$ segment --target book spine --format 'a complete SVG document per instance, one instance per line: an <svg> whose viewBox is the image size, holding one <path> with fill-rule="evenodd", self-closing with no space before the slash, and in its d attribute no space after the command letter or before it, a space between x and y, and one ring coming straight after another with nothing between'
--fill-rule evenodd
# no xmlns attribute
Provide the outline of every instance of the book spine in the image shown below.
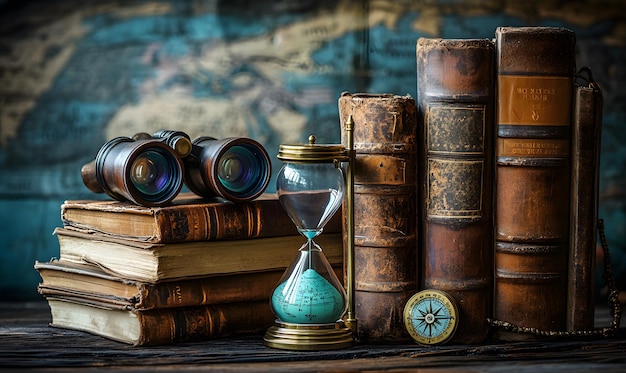
<svg viewBox="0 0 626 373"><path fill-rule="evenodd" d="M297 233L293 224L282 208L274 201L253 201L248 203L227 203L199 208L193 205L181 205L171 208L156 210L155 217L161 242L167 243L174 242L236 239L270 237Z"/></svg>
<svg viewBox="0 0 626 373"><path fill-rule="evenodd" d="M237 335L260 333L272 325L275 318L268 301L257 301L204 306L202 307L177 308L148 311L134 311L141 323L141 336L134 344L138 346L164 345L190 341L213 339Z"/></svg>
<svg viewBox="0 0 626 373"><path fill-rule="evenodd" d="M358 322L358 338L362 341L385 341L396 342L410 339L402 320L403 309L406 302L417 290L416 240L417 236L416 194L417 190L416 109L414 100L407 96L354 94L343 93L338 102L342 128L351 115L354 122L354 149L356 154L354 168L354 231L355 235L354 278L355 315ZM347 146L347 133L342 129L342 143Z"/></svg>
<svg viewBox="0 0 626 373"><path fill-rule="evenodd" d="M572 136L572 161L571 189L572 197L570 217L570 245L567 320L567 331L591 330L594 326L594 282L595 256L597 240L597 226L599 183L599 169L601 134L602 108L602 93L597 85L593 84L589 86L577 87L575 91Z"/></svg>
<svg viewBox="0 0 626 373"><path fill-rule="evenodd" d="M304 238L300 235L238 241L191 242L176 244L155 244L91 235L58 227L55 231L59 242L60 261L71 263L96 266L104 272L110 275L140 282L156 283L207 276L258 272L276 270L285 270L293 260L292 245L301 245ZM339 265L343 263L342 233L322 234L316 238L317 243L323 248L327 259L331 265Z"/></svg>
<svg viewBox="0 0 626 373"><path fill-rule="evenodd" d="M569 158L574 62L575 37L572 31L563 28L541 27L501 27L496 30L497 110L496 133L495 252L494 256L495 280L494 318L521 326L547 330L563 330L566 325L570 185ZM513 336L503 332L499 338L505 339Z"/></svg>
<svg viewBox="0 0 626 373"><path fill-rule="evenodd" d="M232 240L262 238L294 235L298 234L294 225L276 198L269 198L239 203L222 202L208 202L175 200L175 205L156 208L148 208L117 201L66 201L61 207L61 217L64 227L84 232L96 232L113 237L156 243L173 243L199 241ZM340 233L342 228L341 214L335 214L324 228L326 233Z"/></svg>
<svg viewBox="0 0 626 373"><path fill-rule="evenodd" d="M486 339L489 329L486 320L491 317L492 299L492 184L494 108L495 104L494 43L485 39L440 39L420 38L417 43L418 123L423 132L423 146L420 159L421 206L421 288L445 291L455 299L459 309L459 324L452 341L456 343L479 343Z"/></svg>
<svg viewBox="0 0 626 373"><path fill-rule="evenodd" d="M166 308L196 306L210 304L232 303L246 301L269 300L274 289L285 271L280 270L264 272L217 276L179 281L162 282L158 284L138 283L138 291L137 302L132 306L137 309L144 310ZM342 266L336 264L334 268L336 274L340 279L343 275Z"/></svg>
<svg viewBox="0 0 626 373"><path fill-rule="evenodd" d="M284 271L272 271L256 273L208 277L192 280L165 282L157 284L151 284L143 283L138 286L138 301L133 307L142 310L193 306L209 304L231 303L235 302L265 300L269 299L274 288L280 279Z"/></svg>

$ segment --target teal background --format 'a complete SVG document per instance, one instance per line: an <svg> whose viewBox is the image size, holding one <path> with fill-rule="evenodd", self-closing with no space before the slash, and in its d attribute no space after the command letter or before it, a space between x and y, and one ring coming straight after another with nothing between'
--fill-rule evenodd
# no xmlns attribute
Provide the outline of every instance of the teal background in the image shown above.
<svg viewBox="0 0 626 373"><path fill-rule="evenodd" d="M622 1L504 1L489 0L391 1L175 1L4 1L0 1L0 300L34 299L39 278L33 268L34 260L45 261L58 255L58 243L51 231L60 224L60 205L65 199L106 198L89 193L80 180L80 166L92 160L100 146L110 138L166 128L184 130L194 137L207 134L214 137L249 136L261 142L274 159L274 176L280 166L274 156L280 143L305 141L309 133L315 133L320 142L338 143L340 136L337 101L342 91L409 94L416 98L415 41L420 37L469 38L493 38L497 26L543 25L568 27L577 34L577 66L591 66L604 92L604 123L602 139L600 217L605 220L615 273L623 289L626 275L626 153L624 123L626 119L626 20Z"/></svg>

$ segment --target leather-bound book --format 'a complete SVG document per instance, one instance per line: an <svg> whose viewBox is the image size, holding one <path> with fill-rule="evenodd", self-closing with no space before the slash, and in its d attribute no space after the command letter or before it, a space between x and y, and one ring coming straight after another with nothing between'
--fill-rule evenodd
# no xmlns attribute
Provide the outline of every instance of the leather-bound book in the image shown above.
<svg viewBox="0 0 626 373"><path fill-rule="evenodd" d="M66 296L50 296L45 298L50 308L52 320L50 326L60 328L82 331L136 346L149 346L166 345L191 341L210 340L232 336L257 334L273 324L275 317L267 300L259 301L239 302L191 307L170 308L155 310L140 310L112 304L107 302L87 301Z"/></svg>
<svg viewBox="0 0 626 373"><path fill-rule="evenodd" d="M459 322L451 343L480 343L486 339L489 329L487 319L491 317L493 269L492 264L492 195L493 135L495 96L494 43L486 39L448 39L420 38L417 43L416 52L417 59L418 121L422 139L419 179L421 183L421 259L421 288L442 290L454 298L459 310Z"/></svg>
<svg viewBox="0 0 626 373"><path fill-rule="evenodd" d="M417 226L416 199L417 190L416 111L415 101L412 97L387 94L357 94L343 93L339 100L339 111L342 128L342 143L347 146L345 123L351 115L354 123L354 146L355 154L354 175L354 223L355 241L354 272L355 314L358 326L357 338L362 341L391 343L411 340L404 326L402 316L405 303L417 290L416 239Z"/></svg>
<svg viewBox="0 0 626 373"><path fill-rule="evenodd" d="M59 242L59 261L66 263L85 264L96 266L111 275L139 282L156 283L209 276L217 276L269 271L283 271L292 263L299 247L305 242L302 235L297 235L238 240L220 240L172 243L162 244L121 239L94 233L87 233L59 227L54 230ZM343 242L341 233L325 233L316 238L316 242L324 249L324 254L331 265L343 265Z"/></svg>
<svg viewBox="0 0 626 373"><path fill-rule="evenodd" d="M494 257L495 271L494 319L520 326L548 330L564 330L566 322L570 199L570 141L573 86L575 35L569 29L550 27L501 27L496 29L497 106L496 132L495 253ZM526 339L528 334L514 334L503 331L495 336L502 339Z"/></svg>
<svg viewBox="0 0 626 373"><path fill-rule="evenodd" d="M266 193L251 201L233 202L218 198L212 199L203 199L189 192L178 195L170 205L161 207L146 207L127 202L111 200L66 200L61 207L61 218L65 228L90 233L96 233L116 238L156 243L173 243L206 241L251 239L297 235L297 230L280 204L276 193ZM341 231L341 214L336 214L325 227L325 233L337 233Z"/></svg>
<svg viewBox="0 0 626 373"><path fill-rule="evenodd" d="M47 262L35 262L34 267L41 276L42 281L38 286L38 292L45 297L70 297L87 301L97 301L136 310L147 310L242 302L268 300L284 272L282 269L245 273L226 274L153 283L136 281L109 273L96 266L53 259ZM344 272L340 263L333 267L338 276Z"/></svg>
<svg viewBox="0 0 626 373"><path fill-rule="evenodd" d="M594 326L594 296L595 258L597 239L597 232L600 146L601 142L602 108L603 100L600 88L589 75L589 83L575 88L572 135L571 202L570 229L570 255L567 316L567 331L591 330Z"/></svg>

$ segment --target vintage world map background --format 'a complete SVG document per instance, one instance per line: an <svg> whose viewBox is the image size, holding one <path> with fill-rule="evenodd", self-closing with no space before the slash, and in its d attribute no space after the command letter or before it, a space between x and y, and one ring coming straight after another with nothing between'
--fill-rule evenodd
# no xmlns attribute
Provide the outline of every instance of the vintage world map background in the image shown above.
<svg viewBox="0 0 626 373"><path fill-rule="evenodd" d="M93 159L100 146L110 138L166 129L184 130L194 138L203 134L215 137L249 136L263 143L273 159L274 176L280 165L275 156L280 143L304 142L309 133L315 133L320 142L337 143L340 139L337 101L342 91L416 95L415 43L418 37L469 38L493 38L496 26L536 25L569 27L577 34L577 66L591 66L605 94L604 121L602 144L600 217L605 219L616 274L623 285L626 271L626 68L626 19L622 1L500 1L496 0L352 1L287 0L233 1L0 1L0 300L37 298L36 286L40 279L33 266L35 260L46 261L59 255L58 243L51 231L60 224L60 205L66 199L107 198L90 193L80 180L80 167Z"/></svg>

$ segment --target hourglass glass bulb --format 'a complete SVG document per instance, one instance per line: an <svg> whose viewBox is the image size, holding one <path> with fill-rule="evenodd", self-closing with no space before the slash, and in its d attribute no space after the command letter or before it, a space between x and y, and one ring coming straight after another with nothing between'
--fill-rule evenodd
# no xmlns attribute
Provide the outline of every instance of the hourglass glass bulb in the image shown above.
<svg viewBox="0 0 626 373"><path fill-rule="evenodd" d="M285 162L278 174L276 188L280 203L306 241L299 250L296 259L285 272L273 292L271 299L271 306L278 319L277 324L268 330L263 340L269 346L288 349L299 349L338 348L352 344L352 332L339 321L347 308L346 294L334 270L325 257L321 247L316 244L313 239L322 232L323 228L341 206L345 183L342 169L337 165L346 158L346 153L342 146L321 146L315 144L315 135L310 135L308 145L281 145L278 158ZM319 331L328 331L329 335Z"/></svg>
<svg viewBox="0 0 626 373"><path fill-rule="evenodd" d="M277 193L281 204L302 235L310 239L321 233L325 225L340 207L344 192L344 185L343 172L333 164L323 163L286 163L281 169L277 178Z"/></svg>

